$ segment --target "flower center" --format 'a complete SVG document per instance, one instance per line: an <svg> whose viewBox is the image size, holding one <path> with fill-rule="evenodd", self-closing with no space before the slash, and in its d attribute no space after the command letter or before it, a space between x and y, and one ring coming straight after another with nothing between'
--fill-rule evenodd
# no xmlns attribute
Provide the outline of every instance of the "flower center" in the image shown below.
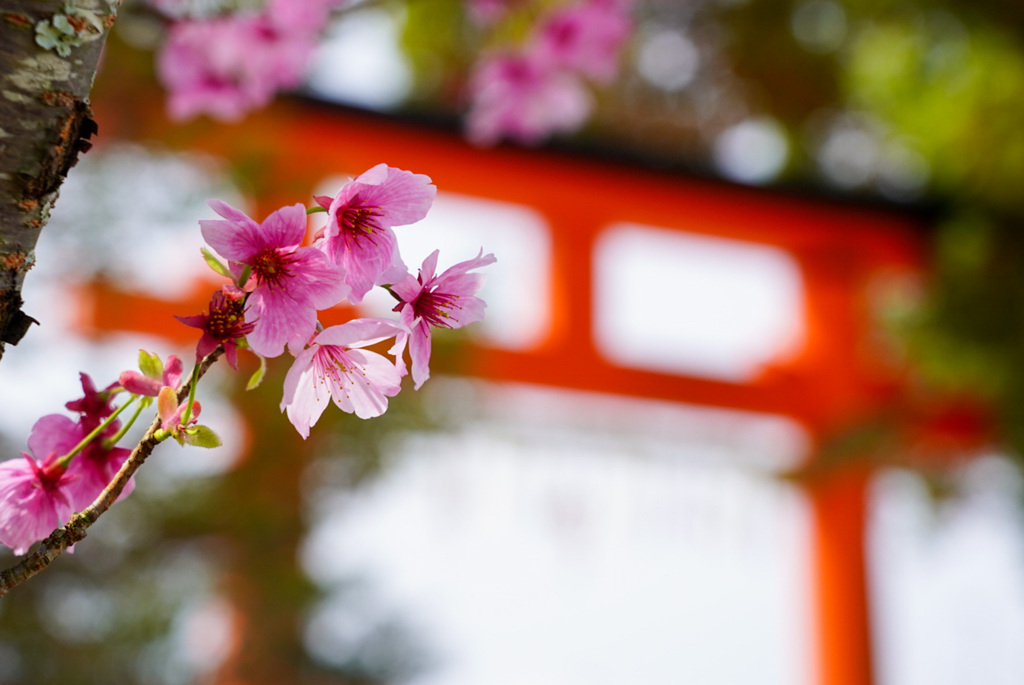
<svg viewBox="0 0 1024 685"><path fill-rule="evenodd" d="M250 333L255 327L255 323L245 323L244 318L244 311L242 301L231 297L226 297L221 293L217 293L214 298L206 325L206 330L210 335L218 340L232 340Z"/></svg>
<svg viewBox="0 0 1024 685"><path fill-rule="evenodd" d="M271 289L282 287L284 281L291 277L290 265L298 260L294 253L286 253L274 248L267 247L254 257L251 264L253 273L257 279L257 286L266 286Z"/></svg>
<svg viewBox="0 0 1024 685"><path fill-rule="evenodd" d="M385 215L382 207L364 207L345 207L338 216L338 223L340 228L347 232L371 234L382 227L376 219Z"/></svg>
<svg viewBox="0 0 1024 685"><path fill-rule="evenodd" d="M33 483L33 487L39 488L51 494L59 489L61 479L65 472L66 466L59 463L57 452L50 452L40 465L28 453L22 452L22 454L28 461L35 474L36 479Z"/></svg>
<svg viewBox="0 0 1024 685"><path fill-rule="evenodd" d="M432 326L442 328L452 328L450 311L457 307L458 296L444 293L428 292L420 295L413 304L413 310L416 316L421 318Z"/></svg>

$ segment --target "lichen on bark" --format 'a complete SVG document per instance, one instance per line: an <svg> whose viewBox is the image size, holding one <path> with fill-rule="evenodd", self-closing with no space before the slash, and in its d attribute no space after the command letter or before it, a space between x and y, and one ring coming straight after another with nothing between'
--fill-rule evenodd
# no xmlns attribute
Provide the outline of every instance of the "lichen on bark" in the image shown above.
<svg viewBox="0 0 1024 685"><path fill-rule="evenodd" d="M89 140L98 130L87 101L107 33L113 24L119 2L100 0L0 0L0 122L4 122L0 135L0 357L6 343L16 344L33 320L21 311L24 277L33 264L36 243L68 171L91 144ZM36 27L61 15L80 11L99 17L103 34L62 51L66 56L36 44Z"/></svg>

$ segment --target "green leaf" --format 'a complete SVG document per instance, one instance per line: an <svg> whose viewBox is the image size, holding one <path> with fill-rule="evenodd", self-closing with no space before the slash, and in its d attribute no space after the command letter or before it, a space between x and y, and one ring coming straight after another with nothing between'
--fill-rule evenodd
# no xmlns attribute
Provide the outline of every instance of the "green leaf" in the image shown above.
<svg viewBox="0 0 1024 685"><path fill-rule="evenodd" d="M227 266L220 261L214 254L210 252L207 248L203 247L201 250L203 257L208 266L216 273L220 275L233 280L234 278Z"/></svg>
<svg viewBox="0 0 1024 685"><path fill-rule="evenodd" d="M267 367L266 360L263 356L257 355L260 361L260 365L250 378L246 386L246 390L250 391L258 387L262 382L265 376Z"/></svg>
<svg viewBox="0 0 1024 685"><path fill-rule="evenodd" d="M214 431L208 427L203 425L199 425L188 428L185 432L184 442L191 445L206 448L211 448L221 446L222 442L218 435Z"/></svg>
<svg viewBox="0 0 1024 685"><path fill-rule="evenodd" d="M141 371L146 377L157 380L162 380L164 369L163 364L159 357L140 348L139 357L139 367Z"/></svg>

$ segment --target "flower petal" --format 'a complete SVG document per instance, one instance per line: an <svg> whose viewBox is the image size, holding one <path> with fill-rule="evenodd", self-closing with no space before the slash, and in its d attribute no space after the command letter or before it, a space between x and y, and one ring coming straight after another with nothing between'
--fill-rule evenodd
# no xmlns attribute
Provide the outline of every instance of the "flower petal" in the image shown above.
<svg viewBox="0 0 1024 685"><path fill-rule="evenodd" d="M414 383L414 389L418 390L430 377L429 364L432 348L432 344L430 326L425 322L421 321L413 327L409 341L410 358L412 363L412 376Z"/></svg>
<svg viewBox="0 0 1024 685"><path fill-rule="evenodd" d="M424 218L429 210L436 195L437 190L428 176L391 167L381 164L359 176L350 184L357 191L350 197L352 205L379 207L383 209L384 214L380 221L383 226L389 227L414 223Z"/></svg>
<svg viewBox="0 0 1024 685"><path fill-rule="evenodd" d="M256 328L245 337L250 346L256 353L269 358L276 357L283 353L286 344L291 343L301 346L314 334L316 326L316 309L296 301L287 294L280 291L267 288L259 288L250 295L246 312L246 321L254 323Z"/></svg>
<svg viewBox="0 0 1024 685"><path fill-rule="evenodd" d="M338 408L364 419L376 417L384 413L388 405L387 397L396 395L401 390L401 375L392 363L377 353L365 350L345 350L342 354L345 360L345 371L337 375L337 382L328 382L332 396Z"/></svg>
<svg viewBox="0 0 1024 685"><path fill-rule="evenodd" d="M280 248L295 248L301 244L305 235L307 226L307 216L305 208L300 202L294 205L283 207L271 213L260 225L263 239L268 243Z"/></svg>
<svg viewBox="0 0 1024 685"><path fill-rule="evenodd" d="M50 453L55 453L59 456L65 455L72 449L85 437L78 423L66 416L58 414L52 414L41 417L33 426L28 442L29 450L39 459L45 459Z"/></svg>
<svg viewBox="0 0 1024 685"><path fill-rule="evenodd" d="M384 319L365 318L353 320L339 325L330 327L318 333L314 340L315 344L341 346L350 348L367 346L395 336L406 331L406 327L400 323L392 320Z"/></svg>
<svg viewBox="0 0 1024 685"><path fill-rule="evenodd" d="M308 438L310 429L318 420L329 403L329 393L325 391L312 365L312 360L318 349L315 345L299 354L286 376L283 397L280 407L286 413L289 420L304 439Z"/></svg>
<svg viewBox="0 0 1024 685"><path fill-rule="evenodd" d="M311 247L298 248L295 254L296 260L292 265L292 276L287 283L288 293L296 300L306 302L317 310L326 309L339 303L348 296L350 289L345 281L343 270L337 265L332 263L322 251Z"/></svg>
<svg viewBox="0 0 1024 685"><path fill-rule="evenodd" d="M257 253L266 246L266 242L261 236L259 224L241 212L218 200L211 200L208 204L219 214L228 220L200 220L199 222L204 240L220 255L229 260L242 261Z"/></svg>

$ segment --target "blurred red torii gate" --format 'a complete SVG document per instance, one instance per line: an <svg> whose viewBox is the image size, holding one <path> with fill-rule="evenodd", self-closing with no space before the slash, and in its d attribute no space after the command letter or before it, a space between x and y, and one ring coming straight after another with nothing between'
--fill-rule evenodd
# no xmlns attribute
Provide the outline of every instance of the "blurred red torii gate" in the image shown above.
<svg viewBox="0 0 1024 685"><path fill-rule="evenodd" d="M293 102L279 104L237 126L194 126L182 134L188 144L231 159L250 160L259 167L264 191L258 198L257 218L305 196L330 172L366 169L380 162L430 175L441 190L528 206L544 216L552 231L551 326L544 340L533 349L513 351L472 346L458 371L474 376L792 416L819 438L891 401L901 393L901 373L872 350L873 325L866 292L880 274L922 272L924 237L920 223L907 214L680 176L586 157L507 147L483 150L469 146L455 133L341 109ZM799 266L804 285L804 337L799 353L744 384L623 368L601 356L594 339L593 253L600 233L613 222L632 222L766 245L784 250ZM813 535L818 679L821 685L870 685L874 682L864 545L867 471L850 470L807 487L815 518ZM134 329L160 333L177 340L194 340L196 331L176 325L170 315L202 311L211 288L204 283L190 301L171 303L152 301L97 284L91 326L100 330ZM145 138L137 122L116 111L100 111L100 123ZM159 113L140 120L162 122Z"/></svg>

